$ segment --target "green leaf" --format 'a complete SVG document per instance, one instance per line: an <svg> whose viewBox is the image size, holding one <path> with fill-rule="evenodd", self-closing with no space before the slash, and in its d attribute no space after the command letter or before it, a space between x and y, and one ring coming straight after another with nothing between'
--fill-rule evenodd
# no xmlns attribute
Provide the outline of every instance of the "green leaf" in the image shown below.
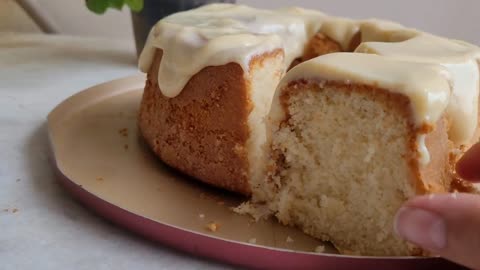
<svg viewBox="0 0 480 270"><path fill-rule="evenodd" d="M124 0L109 0L109 6L118 10L121 10L123 8L124 4Z"/></svg>
<svg viewBox="0 0 480 270"><path fill-rule="evenodd" d="M125 0L125 3L129 6L132 11L137 12L141 11L142 10L144 5L144 1L142 0Z"/></svg>
<svg viewBox="0 0 480 270"><path fill-rule="evenodd" d="M107 9L109 5L109 0L86 0L86 4L88 9L93 12L99 14L104 14Z"/></svg>
<svg viewBox="0 0 480 270"><path fill-rule="evenodd" d="M113 8L119 10L121 10L126 3L132 11L137 12L141 11L142 10L144 5L144 1L142 0L86 0L86 2L87 8L95 13L100 14L104 14L108 8Z"/></svg>

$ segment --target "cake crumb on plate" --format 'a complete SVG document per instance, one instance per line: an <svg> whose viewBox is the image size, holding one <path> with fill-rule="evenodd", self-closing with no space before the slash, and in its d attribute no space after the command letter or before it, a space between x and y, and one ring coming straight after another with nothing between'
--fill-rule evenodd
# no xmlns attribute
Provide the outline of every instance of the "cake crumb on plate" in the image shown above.
<svg viewBox="0 0 480 270"><path fill-rule="evenodd" d="M320 245L316 247L314 251L316 253L321 253L325 252L325 246L321 245Z"/></svg>
<svg viewBox="0 0 480 270"><path fill-rule="evenodd" d="M219 228L219 224L215 223L216 222L212 222L208 224L207 225L207 229L211 231L212 232L216 232Z"/></svg>
<svg viewBox="0 0 480 270"><path fill-rule="evenodd" d="M126 137L128 137L128 130L127 128L123 128L118 131L118 132L121 136Z"/></svg>

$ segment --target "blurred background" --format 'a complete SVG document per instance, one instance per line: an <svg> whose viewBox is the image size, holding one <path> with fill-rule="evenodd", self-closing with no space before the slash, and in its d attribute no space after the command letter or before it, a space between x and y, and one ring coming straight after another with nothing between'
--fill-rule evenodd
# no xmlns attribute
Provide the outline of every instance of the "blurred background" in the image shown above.
<svg viewBox="0 0 480 270"><path fill-rule="evenodd" d="M355 18L364 18L375 17L393 20L412 27L453 38L466 40L473 43L480 44L480 24L477 19L480 8L480 0L464 0L460 1L448 0L411 0L395 1L373 0L354 1L348 0L303 0L299 1L277 0L238 0L237 3L266 8L271 8L287 6L299 6L318 9L330 14ZM28 2L38 12L47 19L47 23L62 34L88 36L98 36L133 39L130 13L125 7L123 11L109 10L106 15L99 16L92 13L86 9L84 0L25 0L17 2ZM34 32L40 30L15 0L0 0L0 31Z"/></svg>

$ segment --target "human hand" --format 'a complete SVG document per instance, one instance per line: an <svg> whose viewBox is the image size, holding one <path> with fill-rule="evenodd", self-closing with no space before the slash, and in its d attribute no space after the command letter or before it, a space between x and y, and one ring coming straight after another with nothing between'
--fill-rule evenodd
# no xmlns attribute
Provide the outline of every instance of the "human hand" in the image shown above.
<svg viewBox="0 0 480 270"><path fill-rule="evenodd" d="M465 266L476 269L480 269L480 195L459 193L457 194L446 194L430 196L429 195L416 197L406 202L403 206L397 213L395 221L395 230L398 235L410 242L430 251L435 254ZM475 145L468 151L464 155L457 163L456 170L459 175L466 180L474 182L480 182L480 143Z"/></svg>

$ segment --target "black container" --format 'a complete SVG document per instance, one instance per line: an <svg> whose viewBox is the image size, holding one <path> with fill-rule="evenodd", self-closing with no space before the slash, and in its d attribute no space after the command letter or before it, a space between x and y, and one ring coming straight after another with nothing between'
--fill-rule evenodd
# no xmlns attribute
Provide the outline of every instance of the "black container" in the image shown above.
<svg viewBox="0 0 480 270"><path fill-rule="evenodd" d="M138 56L143 48L147 37L150 30L158 21L164 17L176 12L192 9L206 4L215 3L235 3L235 0L144 0L144 7L142 11L138 13L132 12L132 18L137 54Z"/></svg>

